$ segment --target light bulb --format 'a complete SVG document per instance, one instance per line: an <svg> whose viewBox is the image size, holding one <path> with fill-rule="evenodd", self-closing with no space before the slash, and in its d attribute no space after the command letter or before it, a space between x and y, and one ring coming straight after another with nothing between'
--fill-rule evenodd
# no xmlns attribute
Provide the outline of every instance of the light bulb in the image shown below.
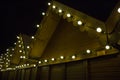
<svg viewBox="0 0 120 80"><path fill-rule="evenodd" d="M41 64L41 61L37 62L40 64Z"/></svg>
<svg viewBox="0 0 120 80"><path fill-rule="evenodd" d="M91 53L91 52L88 48L86 51L87 53Z"/></svg>
<svg viewBox="0 0 120 80"><path fill-rule="evenodd" d="M75 59L77 57L74 55L73 54L72 59Z"/></svg>
<svg viewBox="0 0 120 80"><path fill-rule="evenodd" d="M29 47L31 46L27 46L27 49L31 48Z"/></svg>
<svg viewBox="0 0 120 80"><path fill-rule="evenodd" d="M71 17L71 13L70 15L68 12L67 17Z"/></svg>
<svg viewBox="0 0 120 80"><path fill-rule="evenodd" d="M98 33L102 32L102 30L99 26L96 30Z"/></svg>
<svg viewBox="0 0 120 80"><path fill-rule="evenodd" d="M64 59L64 56L60 56L61 59Z"/></svg>
<svg viewBox="0 0 120 80"><path fill-rule="evenodd" d="M54 61L56 59L53 58L50 60Z"/></svg>
<svg viewBox="0 0 120 80"><path fill-rule="evenodd" d="M45 14L45 12L42 12L43 17Z"/></svg>
<svg viewBox="0 0 120 80"><path fill-rule="evenodd" d="M120 8L119 7L117 11L118 11L119 14L120 12Z"/></svg>
<svg viewBox="0 0 120 80"><path fill-rule="evenodd" d="M58 12L61 13L62 13L62 10L60 8Z"/></svg>
<svg viewBox="0 0 120 80"><path fill-rule="evenodd" d="M44 62L47 62L47 60L44 60Z"/></svg>
<svg viewBox="0 0 120 80"><path fill-rule="evenodd" d="M107 45L106 44L105 49L109 50L107 49L110 49L110 47L111 46Z"/></svg>
<svg viewBox="0 0 120 80"><path fill-rule="evenodd" d="M34 39L34 36L30 37L33 39Z"/></svg>
<svg viewBox="0 0 120 80"><path fill-rule="evenodd" d="M53 5L52 8L55 9L56 7L57 6Z"/></svg>
<svg viewBox="0 0 120 80"><path fill-rule="evenodd" d="M77 23L78 25L82 25L82 21L78 21Z"/></svg>
<svg viewBox="0 0 120 80"><path fill-rule="evenodd" d="M39 28L39 25L36 26Z"/></svg>
<svg viewBox="0 0 120 80"><path fill-rule="evenodd" d="M48 3L49 7L51 4L49 1Z"/></svg>

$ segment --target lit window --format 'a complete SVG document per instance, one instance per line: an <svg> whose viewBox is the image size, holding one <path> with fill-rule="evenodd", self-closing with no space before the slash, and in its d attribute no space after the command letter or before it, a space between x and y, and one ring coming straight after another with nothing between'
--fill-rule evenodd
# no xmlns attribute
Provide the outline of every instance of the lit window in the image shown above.
<svg viewBox="0 0 120 80"><path fill-rule="evenodd" d="M21 37L17 36L18 39L21 39L19 38Z"/></svg>
<svg viewBox="0 0 120 80"><path fill-rule="evenodd" d="M35 63L33 66L36 67Z"/></svg>
<svg viewBox="0 0 120 80"><path fill-rule="evenodd" d="M21 45L18 46L21 47Z"/></svg>

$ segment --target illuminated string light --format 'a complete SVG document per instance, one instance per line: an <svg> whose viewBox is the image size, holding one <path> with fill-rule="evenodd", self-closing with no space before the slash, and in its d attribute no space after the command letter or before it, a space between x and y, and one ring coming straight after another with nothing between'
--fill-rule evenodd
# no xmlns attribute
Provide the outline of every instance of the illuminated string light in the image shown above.
<svg viewBox="0 0 120 80"><path fill-rule="evenodd" d="M60 59L64 59L64 56L60 56Z"/></svg>
<svg viewBox="0 0 120 80"><path fill-rule="evenodd" d="M19 50L20 54L22 51L23 50Z"/></svg>
<svg viewBox="0 0 120 80"><path fill-rule="evenodd" d="M48 2L48 6L52 5L50 4L52 3Z"/></svg>
<svg viewBox="0 0 120 80"><path fill-rule="evenodd" d="M71 14L69 13L68 12L67 17L71 17Z"/></svg>
<svg viewBox="0 0 120 80"><path fill-rule="evenodd" d="M45 12L42 12L43 17L45 14Z"/></svg>
<svg viewBox="0 0 120 80"><path fill-rule="evenodd" d="M37 28L39 28L39 25L37 25Z"/></svg>
<svg viewBox="0 0 120 80"><path fill-rule="evenodd" d="M106 44L105 49L109 50L111 48L109 47L111 46L107 45Z"/></svg>
<svg viewBox="0 0 120 80"><path fill-rule="evenodd" d="M54 58L50 59L53 61L56 59Z"/></svg>
<svg viewBox="0 0 120 80"><path fill-rule="evenodd" d="M29 47L31 46L27 46L27 49L31 48Z"/></svg>
<svg viewBox="0 0 120 80"><path fill-rule="evenodd" d="M19 39L18 43L22 42L20 41Z"/></svg>
<svg viewBox="0 0 120 80"><path fill-rule="evenodd" d="M44 60L44 62L48 62L48 60Z"/></svg>
<svg viewBox="0 0 120 80"><path fill-rule="evenodd" d="M41 64L43 62L40 61L37 63Z"/></svg>
<svg viewBox="0 0 120 80"><path fill-rule="evenodd" d="M86 53L90 53L92 52L88 49L87 48Z"/></svg>
<svg viewBox="0 0 120 80"><path fill-rule="evenodd" d="M78 25L82 25L82 21L78 21L77 23Z"/></svg>
<svg viewBox="0 0 120 80"><path fill-rule="evenodd" d="M55 9L56 7L57 6L53 5L52 8Z"/></svg>
<svg viewBox="0 0 120 80"><path fill-rule="evenodd" d="M98 33L102 32L102 30L99 26L96 30Z"/></svg>
<svg viewBox="0 0 120 80"><path fill-rule="evenodd" d="M12 51L14 51L14 48L12 48Z"/></svg>
<svg viewBox="0 0 120 80"><path fill-rule="evenodd" d="M21 39L19 38L21 37L17 36L18 39Z"/></svg>
<svg viewBox="0 0 120 80"><path fill-rule="evenodd" d="M73 54L72 59L75 59L77 57L74 55Z"/></svg>
<svg viewBox="0 0 120 80"><path fill-rule="evenodd" d="M117 11L118 11L119 14L120 12L120 8L119 7Z"/></svg>
<svg viewBox="0 0 120 80"><path fill-rule="evenodd" d="M57 11L60 13L62 13L62 10L60 9Z"/></svg>
<svg viewBox="0 0 120 80"><path fill-rule="evenodd" d="M36 37L33 36L30 38L34 39Z"/></svg>

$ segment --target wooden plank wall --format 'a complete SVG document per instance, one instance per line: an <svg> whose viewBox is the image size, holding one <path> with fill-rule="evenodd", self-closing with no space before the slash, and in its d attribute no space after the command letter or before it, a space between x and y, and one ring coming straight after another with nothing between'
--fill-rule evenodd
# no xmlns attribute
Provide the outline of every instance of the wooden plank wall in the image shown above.
<svg viewBox="0 0 120 80"><path fill-rule="evenodd" d="M115 54L113 55L100 57L92 59L90 59L79 61L75 61L67 63L58 64L42 66L34 68L20 69L21 70L7 71L1 72L0 76L1 75L3 77L0 77L0 80L120 80L120 55Z"/></svg>

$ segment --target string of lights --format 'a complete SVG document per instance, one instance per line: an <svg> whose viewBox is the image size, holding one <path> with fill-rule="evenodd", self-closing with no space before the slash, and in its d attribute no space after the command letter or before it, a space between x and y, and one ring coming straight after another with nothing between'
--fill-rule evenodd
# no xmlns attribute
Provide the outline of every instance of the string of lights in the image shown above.
<svg viewBox="0 0 120 80"><path fill-rule="evenodd" d="M73 55L68 56L64 56L62 55L58 58L45 59L39 60L38 60L36 64L31 64L27 63L25 64L21 64L11 68L9 67L10 65L10 60L14 54L15 50L15 48L9 48L11 49L6 49L6 53L5 54L1 54L0 59L0 67L1 71L12 70L27 68L31 67L35 67L45 65L55 64L57 63L73 61L80 60L81 58L80 54L82 53L82 54L87 56L94 55L98 55L95 53L98 53L94 50L92 50L88 49L83 51L81 51L81 53ZM55 4L54 4L55 2L52 3L48 2L48 6L52 7L52 11L55 11L59 15L61 16L62 14L64 19L64 15L66 19L69 18L71 18L73 20L72 18L74 18L74 14L70 14L72 13L68 11L70 10L64 10ZM15 42L14 45L19 48L19 53L21 53L20 58L21 59L26 59L27 54L26 56L25 52L26 53L24 49L25 47L21 36L17 36L18 42ZM79 17L75 22L77 22L77 26L82 26L86 23L82 20L81 21ZM96 31L97 32L102 34L103 30L100 26L95 29ZM108 43L105 45L105 49L108 50L109 50L113 47L108 44L110 43ZM46 16L47 13L43 12L42 11L42 15L45 16ZM27 47L27 49L31 49L31 46L27 45L26 49ZM34 40L35 38L35 36L31 36L31 39ZM38 24L35 26L38 28L40 28L40 25ZM120 13L120 8L117 9L118 13ZM107 42L108 42L108 38L107 37ZM104 34L107 35L108 37L108 34ZM91 58L94 56L90 57Z"/></svg>

